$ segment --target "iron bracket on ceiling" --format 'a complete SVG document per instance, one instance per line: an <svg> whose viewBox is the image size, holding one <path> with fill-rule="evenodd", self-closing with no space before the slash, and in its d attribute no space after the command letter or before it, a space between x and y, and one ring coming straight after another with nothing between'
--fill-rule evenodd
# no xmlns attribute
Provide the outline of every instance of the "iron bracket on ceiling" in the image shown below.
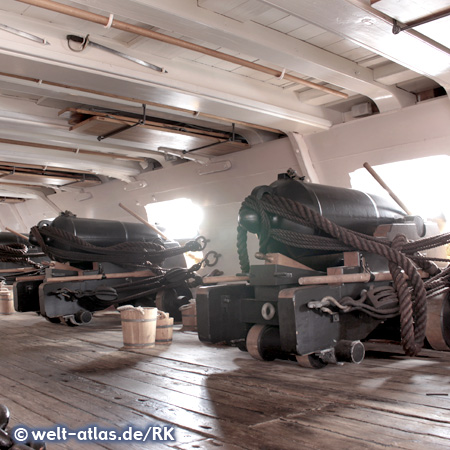
<svg viewBox="0 0 450 450"><path fill-rule="evenodd" d="M232 123L232 130L231 137L227 140L223 140L210 144L208 144L203 146L188 150L183 150L182 153L185 154L204 149L219 145L225 143L231 143L236 142L235 136L235 123Z"/></svg>
<svg viewBox="0 0 450 450"><path fill-rule="evenodd" d="M103 135L98 136L96 140L101 141L107 138L115 135L135 127L139 125L144 125L146 121L146 104L142 104L143 112L141 119L140 118L138 122L131 124L127 124L122 127L121 127Z"/></svg>
<svg viewBox="0 0 450 450"><path fill-rule="evenodd" d="M407 24L402 24L395 19L393 21L393 28L392 30L393 34L398 34L403 31L422 25L429 22L443 18L450 15L450 8L437 12L433 13L429 15L415 20Z"/></svg>

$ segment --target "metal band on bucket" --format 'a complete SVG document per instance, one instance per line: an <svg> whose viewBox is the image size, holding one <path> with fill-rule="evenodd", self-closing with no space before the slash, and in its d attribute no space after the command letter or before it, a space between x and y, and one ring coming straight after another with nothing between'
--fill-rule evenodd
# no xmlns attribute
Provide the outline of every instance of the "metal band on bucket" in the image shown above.
<svg viewBox="0 0 450 450"><path fill-rule="evenodd" d="M156 318L152 318L154 319L123 319L120 321L125 322L141 322L139 323L146 322L155 322L156 320Z"/></svg>
<svg viewBox="0 0 450 450"><path fill-rule="evenodd" d="M128 343L124 342L124 346L126 347L133 348L147 348L154 347L154 343L149 344L149 343L144 344L140 344Z"/></svg>

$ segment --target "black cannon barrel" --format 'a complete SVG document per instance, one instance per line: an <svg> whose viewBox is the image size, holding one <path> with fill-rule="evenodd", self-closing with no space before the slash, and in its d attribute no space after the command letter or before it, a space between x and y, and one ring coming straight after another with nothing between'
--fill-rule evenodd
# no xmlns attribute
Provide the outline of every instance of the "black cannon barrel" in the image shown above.
<svg viewBox="0 0 450 450"><path fill-rule="evenodd" d="M278 196L285 197L300 203L312 209L328 219L343 227L366 234L371 235L379 225L393 223L404 217L405 213L392 200L351 189L308 183L289 178L280 178L269 186L259 186L252 191L253 196L260 197L265 193L273 194ZM271 227L296 231L308 234L315 234L314 229L305 227L272 214L271 219ZM239 222L249 231L253 233L259 233L259 219L256 212L243 208L240 212Z"/></svg>
<svg viewBox="0 0 450 450"><path fill-rule="evenodd" d="M7 232L0 232L0 244L4 245L13 244L18 244L16 243L22 244L29 245L29 241L27 239L23 238L13 233L9 232L5 231Z"/></svg>
<svg viewBox="0 0 450 450"><path fill-rule="evenodd" d="M300 203L319 213L324 217L341 226L371 236L379 225L390 224L405 220L406 214L390 199L364 193L356 190L309 183L281 176L278 180L269 186L259 186L252 191L252 195L260 199L267 193L287 198ZM324 255L339 255L337 251L300 248L296 245L289 245L271 237L264 248L267 253L281 253L319 270L332 265L337 263ZM270 225L274 229L281 229L309 235L325 235L325 233L313 228L301 225L275 214L269 214ZM260 235L261 225L258 211L247 208L244 204L239 213L239 222L247 231ZM419 220L417 226L420 226Z"/></svg>
<svg viewBox="0 0 450 450"><path fill-rule="evenodd" d="M38 228L48 225L70 233L98 247L105 247L127 242L153 242L160 238L158 234L142 223L133 223L110 220L79 218L70 213L63 213L51 222L43 221L38 224Z"/></svg>

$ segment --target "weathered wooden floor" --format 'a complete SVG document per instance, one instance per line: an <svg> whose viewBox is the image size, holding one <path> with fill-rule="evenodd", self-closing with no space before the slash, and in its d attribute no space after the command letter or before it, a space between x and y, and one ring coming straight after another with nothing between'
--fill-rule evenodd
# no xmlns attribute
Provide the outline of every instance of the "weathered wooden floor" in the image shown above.
<svg viewBox="0 0 450 450"><path fill-rule="evenodd" d="M112 428L132 425L141 429L153 424L170 424L176 427L177 442L168 444L80 443L69 441L65 444L49 443L48 449L137 449L142 448L211 449L382 449L450 449L450 354L426 351L418 358L411 359L398 354L369 352L361 365L328 366L321 370L304 369L291 362L259 362L235 348L206 346L198 341L196 334L175 330L173 345L137 352L121 351L122 339L119 315L106 313L87 326L74 328L51 324L36 315L29 313L0 316L0 403L6 404L12 412L11 425L22 424L31 427L46 427L62 423L75 430L91 424Z"/></svg>

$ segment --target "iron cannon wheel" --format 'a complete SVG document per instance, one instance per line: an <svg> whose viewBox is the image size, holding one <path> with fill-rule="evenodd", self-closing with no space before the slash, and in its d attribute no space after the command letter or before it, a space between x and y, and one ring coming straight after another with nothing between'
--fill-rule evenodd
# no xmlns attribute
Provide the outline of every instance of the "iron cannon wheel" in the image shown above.
<svg viewBox="0 0 450 450"><path fill-rule="evenodd" d="M279 342L280 340L278 327L258 324L254 324L247 334L246 343L247 350L253 358L266 361L271 361L275 359L280 352L280 346Z"/></svg>
<svg viewBox="0 0 450 450"><path fill-rule="evenodd" d="M450 350L450 298L447 293L443 293L435 297L428 299L427 304L427 318L428 316L426 331L426 337L429 343L434 350L446 351Z"/></svg>

